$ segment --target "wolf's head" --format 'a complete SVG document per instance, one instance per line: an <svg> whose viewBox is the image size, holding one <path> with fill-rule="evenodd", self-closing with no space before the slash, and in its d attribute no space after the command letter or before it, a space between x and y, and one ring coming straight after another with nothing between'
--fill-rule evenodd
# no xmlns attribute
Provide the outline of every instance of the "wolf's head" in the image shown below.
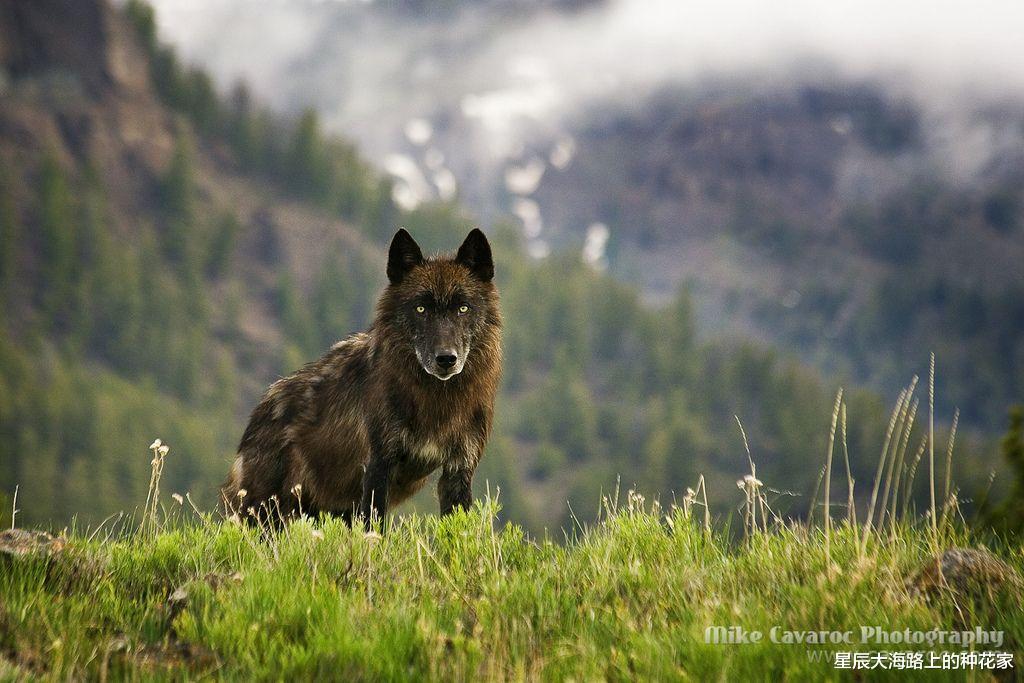
<svg viewBox="0 0 1024 683"><path fill-rule="evenodd" d="M479 341L489 327L498 324L496 292L492 282L494 268L490 246L484 234L478 229L471 230L454 257L424 258L420 247L406 230L400 228L390 246L387 273L390 283L381 307L391 340L411 346L422 369L439 380L446 381L462 372L474 348L474 341Z"/></svg>

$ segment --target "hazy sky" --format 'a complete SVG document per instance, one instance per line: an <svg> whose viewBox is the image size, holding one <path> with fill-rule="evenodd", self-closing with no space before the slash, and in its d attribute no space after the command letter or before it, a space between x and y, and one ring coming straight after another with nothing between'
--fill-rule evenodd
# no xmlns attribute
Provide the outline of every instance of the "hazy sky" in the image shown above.
<svg viewBox="0 0 1024 683"><path fill-rule="evenodd" d="M614 0L592 11L562 19L549 18L509 29L492 39L495 49L505 50L513 46L537 58L537 64L562 76L596 70L634 79L663 78L706 71L784 66L805 55L816 55L854 73L897 70L942 86L973 84L1021 86L1024 82L1024 3L1015 1L883 0L770 0ZM243 74L259 82L278 73L284 64L312 57L323 48L323 31L332 11L364 3L352 0L156 0L162 30L189 55L207 60L220 76ZM399 52L409 48L406 29L396 30L388 47Z"/></svg>

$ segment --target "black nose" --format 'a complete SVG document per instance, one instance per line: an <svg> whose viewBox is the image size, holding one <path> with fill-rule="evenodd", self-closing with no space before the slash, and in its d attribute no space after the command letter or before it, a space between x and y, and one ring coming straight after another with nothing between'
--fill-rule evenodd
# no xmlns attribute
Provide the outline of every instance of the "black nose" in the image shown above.
<svg viewBox="0 0 1024 683"><path fill-rule="evenodd" d="M457 361L457 355L450 353L444 353L436 356L436 361L439 367L446 369L450 369L454 367Z"/></svg>

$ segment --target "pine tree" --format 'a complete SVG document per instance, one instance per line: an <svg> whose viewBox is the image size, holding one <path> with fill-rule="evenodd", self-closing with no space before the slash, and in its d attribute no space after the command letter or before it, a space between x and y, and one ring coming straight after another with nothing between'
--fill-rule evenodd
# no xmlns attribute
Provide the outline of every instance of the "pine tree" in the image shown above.
<svg viewBox="0 0 1024 683"><path fill-rule="evenodd" d="M20 228L13 205L9 174L5 166L0 166L0 305L9 305L13 297L13 290L17 276L17 256L21 234Z"/></svg>
<svg viewBox="0 0 1024 683"><path fill-rule="evenodd" d="M210 78L204 71L197 69L190 69L184 78L186 89L187 102L186 106L188 115L198 132L205 136L216 134L223 118L220 102Z"/></svg>
<svg viewBox="0 0 1024 683"><path fill-rule="evenodd" d="M692 352L696 344L696 330L691 297L685 288L680 290L668 308L657 317L648 319L645 348L649 355L644 364L647 371L646 384L648 388L660 390L691 384L696 372L695 362L699 355Z"/></svg>
<svg viewBox="0 0 1024 683"><path fill-rule="evenodd" d="M332 250L325 259L318 275L313 296L313 314L319 346L325 348L355 329L351 316L353 301L353 288L350 284L348 275L336 253Z"/></svg>
<svg viewBox="0 0 1024 683"><path fill-rule="evenodd" d="M75 255L76 259L74 279L73 304L70 314L69 330L73 345L88 345L94 336L92 328L96 321L96 309L99 304L97 293L97 267L103 250L110 248L106 223L108 219L101 180L95 168L89 167L84 174L84 189L82 193L79 230L76 236Z"/></svg>
<svg viewBox="0 0 1024 683"><path fill-rule="evenodd" d="M240 228L237 218L231 213L225 213L218 222L215 228L207 250L206 266L205 270L208 277L217 278L224 276L227 272Z"/></svg>
<svg viewBox="0 0 1024 683"><path fill-rule="evenodd" d="M125 6L125 14L133 24L142 47L149 53L155 51L158 43L156 22L154 10L150 5L142 0L128 0Z"/></svg>
<svg viewBox="0 0 1024 683"><path fill-rule="evenodd" d="M305 358L314 355L317 349L316 338L312 317L302 300L290 273L285 269L278 280L277 295L278 311L286 338L291 342Z"/></svg>
<svg viewBox="0 0 1024 683"><path fill-rule="evenodd" d="M332 187L331 164L324 151L324 142L316 112L307 109L300 119L294 131L286 162L286 168L289 174L287 179L294 191L302 196L307 197L324 205L329 204Z"/></svg>
<svg viewBox="0 0 1024 683"><path fill-rule="evenodd" d="M230 99L230 123L227 134L239 164L245 170L259 170L260 152L260 142L258 138L258 127L254 116L251 96L247 87L244 83L240 83L235 86Z"/></svg>
<svg viewBox="0 0 1024 683"><path fill-rule="evenodd" d="M42 163L39 181L39 209L40 265L40 304L52 324L61 330L65 325L64 317L70 306L74 283L76 238L71 216L70 196L65 175L55 159L48 155Z"/></svg>
<svg viewBox="0 0 1024 683"><path fill-rule="evenodd" d="M142 293L142 276L137 256L134 250L119 248L115 245L112 235L105 229L96 234L93 246L95 257L91 290L93 320L88 348L123 372L137 372L141 366L144 301Z"/></svg>
<svg viewBox="0 0 1024 683"><path fill-rule="evenodd" d="M1010 492L1006 500L989 515L989 520L994 526L1013 533L1021 533L1024 529L1024 405L1016 405L1009 410L1009 427L1001 442L1000 448L1003 459L1010 468L1013 478Z"/></svg>
<svg viewBox="0 0 1024 683"><path fill-rule="evenodd" d="M183 267L182 273L193 263L196 233L194 161L191 147L186 137L180 137L177 143L170 166L160 182L161 209L165 219L162 244L165 255L175 263Z"/></svg>

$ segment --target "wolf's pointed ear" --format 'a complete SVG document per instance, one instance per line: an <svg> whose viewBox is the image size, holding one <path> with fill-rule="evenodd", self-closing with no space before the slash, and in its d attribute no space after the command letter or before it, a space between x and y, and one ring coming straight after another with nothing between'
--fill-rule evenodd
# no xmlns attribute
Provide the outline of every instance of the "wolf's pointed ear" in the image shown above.
<svg viewBox="0 0 1024 683"><path fill-rule="evenodd" d="M469 234L457 252L456 261L468 267L476 277L485 282L492 280L494 273L494 267L490 245L483 232L478 229L474 228Z"/></svg>
<svg viewBox="0 0 1024 683"><path fill-rule="evenodd" d="M391 284L398 284L412 268L423 262L423 255L419 246L409 233L402 227L395 235L390 245L387 269L387 275Z"/></svg>

